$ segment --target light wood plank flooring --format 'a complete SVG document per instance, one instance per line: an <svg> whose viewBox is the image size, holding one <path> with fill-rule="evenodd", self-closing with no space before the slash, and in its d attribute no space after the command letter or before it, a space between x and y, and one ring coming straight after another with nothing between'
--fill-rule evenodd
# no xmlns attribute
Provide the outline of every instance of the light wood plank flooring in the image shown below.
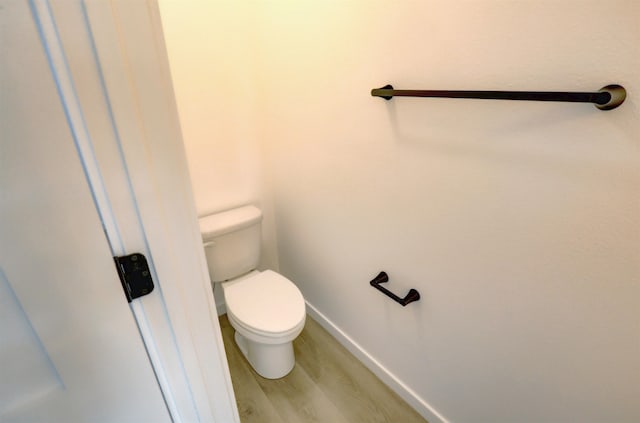
<svg viewBox="0 0 640 423"><path fill-rule="evenodd" d="M219 318L241 421L245 423L299 423L312 422L347 423L400 422L404 423L425 422L423 418L393 392L316 322L308 316L304 330L294 342L296 365L290 374L280 380L267 380L255 373L235 344L233 337L234 332L225 314Z"/></svg>

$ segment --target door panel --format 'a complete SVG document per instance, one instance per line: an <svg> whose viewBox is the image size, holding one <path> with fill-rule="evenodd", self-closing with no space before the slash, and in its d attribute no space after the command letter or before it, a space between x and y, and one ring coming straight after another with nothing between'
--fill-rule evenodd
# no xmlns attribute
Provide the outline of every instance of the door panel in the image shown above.
<svg viewBox="0 0 640 423"><path fill-rule="evenodd" d="M26 1L0 1L0 48L2 64L0 70L0 266L0 421L54 421L155 422L170 421L169 416L130 309L120 286L106 238L54 83L32 14Z"/></svg>
<svg viewBox="0 0 640 423"><path fill-rule="evenodd" d="M0 322L2 322L2 348L0 348L0 362L2 366L0 370L0 410L7 410L38 399L54 390L62 388L62 383L39 338L5 276L4 272L0 268ZM17 360L16 354L18 350L20 355Z"/></svg>

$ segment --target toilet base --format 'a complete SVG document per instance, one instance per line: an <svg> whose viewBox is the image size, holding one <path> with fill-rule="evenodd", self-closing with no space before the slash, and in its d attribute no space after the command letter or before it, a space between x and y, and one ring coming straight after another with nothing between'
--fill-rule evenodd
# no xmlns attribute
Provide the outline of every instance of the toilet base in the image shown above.
<svg viewBox="0 0 640 423"><path fill-rule="evenodd" d="M278 379L284 377L292 370L295 364L295 359L292 341L287 342L280 344L265 344L252 341L248 339L235 330L234 340L236 344L256 372L261 376L268 379Z"/></svg>

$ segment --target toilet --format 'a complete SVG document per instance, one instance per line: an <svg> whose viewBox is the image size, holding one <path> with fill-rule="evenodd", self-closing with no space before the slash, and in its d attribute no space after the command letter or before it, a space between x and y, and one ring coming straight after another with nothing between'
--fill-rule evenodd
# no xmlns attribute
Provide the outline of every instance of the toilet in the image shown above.
<svg viewBox="0 0 640 423"><path fill-rule="evenodd" d="M306 314L304 298L295 284L275 271L270 270L260 271L256 270L260 257L262 211L254 206L245 206L206 216L199 219L201 233L212 284L220 284L223 290L229 322L235 331L234 338L239 349L257 373L267 379L277 379L285 376L294 368L295 360L292 341L299 335L305 324Z"/></svg>

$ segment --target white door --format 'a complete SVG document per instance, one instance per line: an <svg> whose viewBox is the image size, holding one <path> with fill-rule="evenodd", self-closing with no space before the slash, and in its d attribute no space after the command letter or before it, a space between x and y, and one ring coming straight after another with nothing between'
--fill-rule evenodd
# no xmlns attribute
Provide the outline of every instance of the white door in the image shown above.
<svg viewBox="0 0 640 423"><path fill-rule="evenodd" d="M110 250L66 119L29 4L25 1L0 1L0 422L157 422L170 421L169 415L134 319L121 287Z"/></svg>

